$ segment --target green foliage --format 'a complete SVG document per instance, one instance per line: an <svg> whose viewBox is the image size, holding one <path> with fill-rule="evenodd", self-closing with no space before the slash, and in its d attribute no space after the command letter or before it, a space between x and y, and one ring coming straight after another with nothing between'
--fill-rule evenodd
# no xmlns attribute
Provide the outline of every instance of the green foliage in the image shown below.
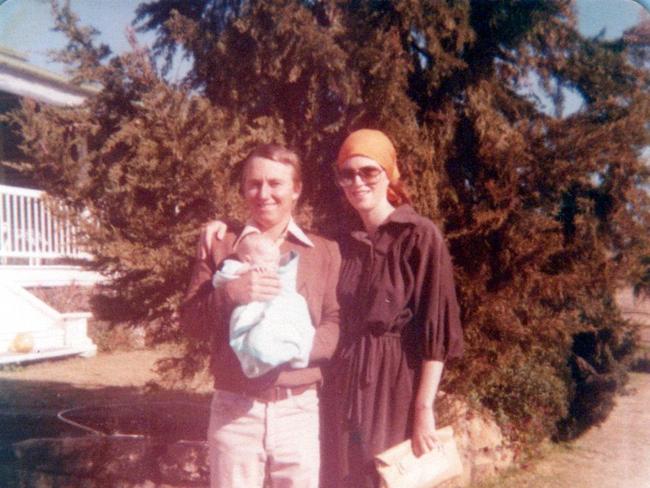
<svg viewBox="0 0 650 488"><path fill-rule="evenodd" d="M92 43L92 30L79 28L67 6L58 9L58 25L71 41L63 55L78 80L103 87L82 109L49 108L26 102L14 118L32 160L23 166L50 193L78 211L88 233L88 246L97 258L93 265L112 279L96 306L102 317L148 324L156 340L183 341L175 323L175 310L189 275L189 265L200 225L214 215L241 216L236 189L230 178L236 162L257 142L277 141L295 147L305 160L304 217L322 231L339 232L349 215L332 180L331 163L348 130L367 125L385 130L397 144L402 169L418 210L442 224L454 258L467 344L466 358L449 369L444 387L476 396L498 413L517 439L554 434L554 424L568 413L563 432L580 431L580 422L598 420L611 404L611 395L624 381L623 369L632 348L630 325L622 320L611 298L620 283L647 283L649 246L648 173L641 152L648 143L647 123L650 113L646 60L650 29L636 29L617 42L582 38L577 31L570 0L492 1L315 1L153 0L139 5L137 22L142 30L155 30L158 38L151 54L134 45L133 53L117 57ZM174 52L180 49L192 65L183 85L171 85L163 77ZM566 89L581 95L585 103L578 112L562 117ZM536 78L549 99L549 111L529 88ZM197 367L171 361L165 365L189 375ZM189 359L197 359L206 344L187 344ZM592 349L580 346L591 337Z"/></svg>
<svg viewBox="0 0 650 488"><path fill-rule="evenodd" d="M591 426L604 421L614 405L614 395L620 392L627 381L627 369L631 366L634 338L622 327L612 327L617 321L611 321L608 326L599 327L592 331L579 333L574 336L570 363L573 381L570 397L570 414L559 422L558 437L565 439L575 437ZM616 337L622 333L624 337Z"/></svg>
<svg viewBox="0 0 650 488"><path fill-rule="evenodd" d="M475 385L472 395L478 397L491 410L496 414L497 419L505 433L513 440L524 445L535 444L547 437L554 430L557 419L565 417L569 409L567 400L569 395L567 381L558 375L562 368L562 357L549 358L545 351L536 351L528 354L510 355L502 360L498 360L494 367L481 383Z"/></svg>

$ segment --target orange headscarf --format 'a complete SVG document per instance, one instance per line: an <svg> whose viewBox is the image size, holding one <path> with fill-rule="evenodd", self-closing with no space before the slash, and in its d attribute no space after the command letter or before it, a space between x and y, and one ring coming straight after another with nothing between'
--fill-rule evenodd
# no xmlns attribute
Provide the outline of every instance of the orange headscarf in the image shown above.
<svg viewBox="0 0 650 488"><path fill-rule="evenodd" d="M337 159L337 167L340 169L347 159L354 156L363 156L372 159L378 163L385 171L391 184L395 184L399 181L400 175L397 163L396 150L389 138L382 132L378 130L368 129L361 129L350 133L343 143L339 151Z"/></svg>

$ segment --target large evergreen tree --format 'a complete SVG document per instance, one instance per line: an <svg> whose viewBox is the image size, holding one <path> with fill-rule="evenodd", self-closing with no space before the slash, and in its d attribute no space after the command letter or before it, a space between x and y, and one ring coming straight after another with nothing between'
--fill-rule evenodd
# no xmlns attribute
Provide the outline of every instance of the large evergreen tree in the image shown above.
<svg viewBox="0 0 650 488"><path fill-rule="evenodd" d="M417 209L442 225L454 257L468 352L446 377L446 388L471 396L493 409L515 437L537 438L555 432L557 421L568 434L603 416L624 376L622 366L633 344L633 329L623 321L613 299L616 286L644 277L643 256L648 256L648 197L642 188L649 175L641 154L648 142L647 125L650 113L644 37L638 33L616 41L583 38L577 31L570 0L318 1L154 0L140 4L136 25L158 35L151 54L134 47L133 53L112 59L106 47L94 45L91 31L81 29L67 6L58 10L58 26L71 40L64 54L78 80L98 83L103 89L81 109L53 109L26 103L14 119L25 136L25 150L33 159L24 166L52 194L91 218L87 227L96 267L113 278L101 304L119 320L148 321L160 340L182 340L174 324L174 310L183 291L199 226L212 215L238 215L236 192L229 179L235 162L257 141L280 141L296 148L305 159L305 221L334 234L346 211L336 193L330 168L339 144L350 130L363 126L383 128L394 140ZM178 49L192 64L182 86L166 83L164 75ZM581 97L583 104L578 112L563 117L563 101L569 92Z"/></svg>

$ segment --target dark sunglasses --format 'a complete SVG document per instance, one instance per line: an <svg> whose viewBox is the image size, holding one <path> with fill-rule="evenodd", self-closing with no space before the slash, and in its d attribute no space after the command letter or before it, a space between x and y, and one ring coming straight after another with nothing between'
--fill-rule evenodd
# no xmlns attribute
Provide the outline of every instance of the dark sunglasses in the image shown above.
<svg viewBox="0 0 650 488"><path fill-rule="evenodd" d="M358 175L364 184L371 184L376 183L384 170L382 168L374 166L366 166L358 169L359 170L348 169L344 169L337 171L337 180L340 186L345 187L353 185Z"/></svg>

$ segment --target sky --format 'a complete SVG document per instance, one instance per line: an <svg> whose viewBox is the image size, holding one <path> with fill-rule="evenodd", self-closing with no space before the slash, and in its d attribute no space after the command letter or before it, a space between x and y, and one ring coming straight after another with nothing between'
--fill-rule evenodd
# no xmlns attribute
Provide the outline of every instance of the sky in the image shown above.
<svg viewBox="0 0 650 488"><path fill-rule="evenodd" d="M50 4L50 0L0 0L0 46L7 47L26 55L31 63L58 73L63 73L63 67L48 61L48 50L59 49L65 45L65 37L60 33L52 32L53 24ZM113 51L118 53L130 49L124 32L135 16L135 9L142 0L71 0L72 9L78 14L83 24L90 24L101 32L100 40L110 46ZM624 30L638 21L643 10L642 3L650 8L650 0L577 0L579 28L583 34L590 36L596 35L604 29L606 38L617 38ZM153 43L153 35L139 35L139 42L146 45Z"/></svg>
<svg viewBox="0 0 650 488"><path fill-rule="evenodd" d="M0 0L0 46L9 48L27 56L30 62L36 65L58 73L63 73L63 66L48 60L48 52L53 49L60 49L65 46L66 40L62 33L52 31L54 23L50 4L50 0ZM79 17L83 25L91 25L101 33L100 41L108 44L113 52L120 53L130 48L126 38L126 30L135 16L135 9L142 0L70 0L71 8ZM154 36L138 34L138 40L144 44L151 44ZM60 5L65 0L59 0Z"/></svg>

